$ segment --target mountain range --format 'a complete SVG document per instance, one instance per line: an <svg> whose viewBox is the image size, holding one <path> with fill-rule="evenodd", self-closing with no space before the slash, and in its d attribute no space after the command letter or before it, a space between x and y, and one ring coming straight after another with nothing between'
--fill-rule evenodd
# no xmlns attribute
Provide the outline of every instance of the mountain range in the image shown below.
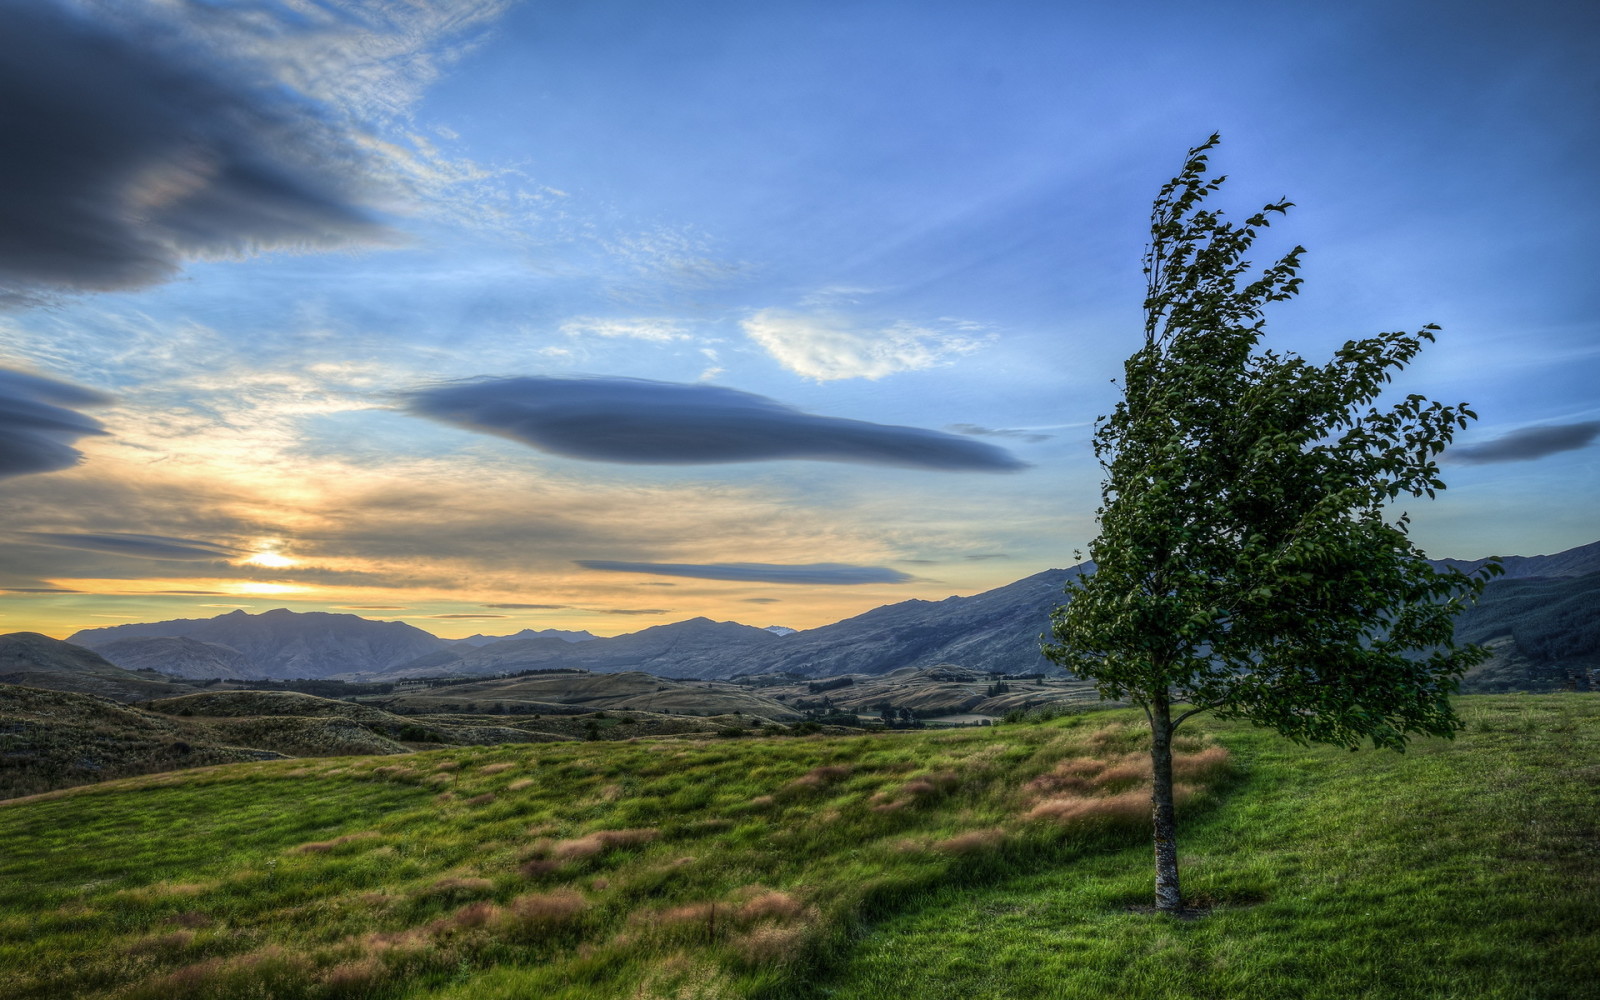
<svg viewBox="0 0 1600 1000"><path fill-rule="evenodd" d="M354 615L276 610L254 615L236 611L209 619L130 624L79 631L68 641L95 650L117 666L153 669L178 677L393 679L439 675L484 676L559 668L606 672L637 671L677 678L726 678L775 672L813 679L848 674L881 675L901 668L956 664L971 670L1013 673L1057 671L1037 650L1067 578L1093 568L1088 564L1067 570L1052 569L977 595L933 601L912 600L884 606L827 626L793 632L697 618L600 639L583 632L529 629L509 637L479 636L447 641L405 623L372 621ZM1599 542L1548 556L1505 558L1506 575L1490 584L1480 604L1462 618L1463 639L1479 642L1506 635L1530 662L1583 661L1600 651L1585 622L1594 621L1597 588L1578 581L1600 571ZM1537 609L1555 605L1565 608L1564 618L1539 617ZM1437 563L1472 570L1484 561L1448 560ZM1535 636L1534 617L1544 630Z"/></svg>

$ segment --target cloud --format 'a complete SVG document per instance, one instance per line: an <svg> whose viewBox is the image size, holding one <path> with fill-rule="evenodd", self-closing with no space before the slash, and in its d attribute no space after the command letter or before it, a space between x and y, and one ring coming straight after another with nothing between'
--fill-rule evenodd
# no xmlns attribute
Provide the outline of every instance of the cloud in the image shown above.
<svg viewBox="0 0 1600 1000"><path fill-rule="evenodd" d="M632 464L692 464L784 460L840 461L948 471L1010 472L1029 465L995 446L936 431L807 414L758 395L727 388L624 378L522 377L453 383L407 393L402 399L407 412L464 428L500 435L564 457Z"/></svg>
<svg viewBox="0 0 1600 1000"><path fill-rule="evenodd" d="M0 156L0 291L27 296L30 289L78 291L138 288L170 279L186 259L231 258L280 249L323 249L390 240L365 206L378 195L367 167L373 157L310 102L287 92L246 64L235 64L181 38L176 26L140 20L126 11L78 15L50 1L0 5L0 107L6 108Z"/></svg>
<svg viewBox="0 0 1600 1000"><path fill-rule="evenodd" d="M1052 439L1054 435L1040 433L1026 429L994 429L966 423L958 423L945 426L947 431L972 436L1000 437L1017 439L1027 443L1037 443Z"/></svg>
<svg viewBox="0 0 1600 1000"><path fill-rule="evenodd" d="M731 581L815 585L848 585L910 582L914 578L894 569L831 563L785 565L746 563L705 564L679 564L598 560L576 560L576 565L595 570L639 573Z"/></svg>
<svg viewBox="0 0 1600 1000"><path fill-rule="evenodd" d="M340 605L339 608L346 610L361 610L390 611L409 610L408 606L382 605Z"/></svg>
<svg viewBox="0 0 1600 1000"><path fill-rule="evenodd" d="M878 330L861 329L842 317L832 313L805 314L769 309L757 312L742 322L743 331L784 367L798 375L822 381L853 378L877 379L896 372L925 369L945 362L949 357L974 351L982 342L960 333L930 329L902 323Z"/></svg>
<svg viewBox="0 0 1600 1000"><path fill-rule="evenodd" d="M1473 464L1535 460L1556 453L1587 447L1600 433L1600 421L1586 421L1571 424L1536 426L1518 429L1493 440L1478 444L1454 448L1447 453L1450 460Z"/></svg>
<svg viewBox="0 0 1600 1000"><path fill-rule="evenodd" d="M112 401L105 395L71 384L0 368L0 478L65 469L78 464L83 454L70 445L80 437L106 434L98 422L75 411L74 407L104 405Z"/></svg>
<svg viewBox="0 0 1600 1000"><path fill-rule="evenodd" d="M153 535L111 532L107 533L77 533L23 532L23 536L28 540L47 545L120 555L168 560L224 560L238 554L238 550L201 541Z"/></svg>
<svg viewBox="0 0 1600 1000"><path fill-rule="evenodd" d="M19 594L61 594L80 593L80 591L64 588L41 587L23 588L8 588L0 588L0 592Z"/></svg>
<svg viewBox="0 0 1600 1000"><path fill-rule="evenodd" d="M757 597L742 599L742 603L770 604L781 603L781 600L776 598Z"/></svg>
<svg viewBox="0 0 1600 1000"><path fill-rule="evenodd" d="M454 614L440 614L423 616L430 619L504 619L511 616L496 614L484 614L456 613Z"/></svg>
<svg viewBox="0 0 1600 1000"><path fill-rule="evenodd" d="M633 339L656 342L671 342L691 339L678 322L670 319L647 318L611 319L591 317L577 317L562 324L560 331L570 337L598 337L616 339Z"/></svg>
<svg viewBox="0 0 1600 1000"><path fill-rule="evenodd" d="M484 603L483 607L495 609L514 610L557 610L568 609L571 605L554 604L511 603Z"/></svg>
<svg viewBox="0 0 1600 1000"><path fill-rule="evenodd" d="M669 613L671 609L593 609L591 613L599 614L624 616L641 615L657 615Z"/></svg>

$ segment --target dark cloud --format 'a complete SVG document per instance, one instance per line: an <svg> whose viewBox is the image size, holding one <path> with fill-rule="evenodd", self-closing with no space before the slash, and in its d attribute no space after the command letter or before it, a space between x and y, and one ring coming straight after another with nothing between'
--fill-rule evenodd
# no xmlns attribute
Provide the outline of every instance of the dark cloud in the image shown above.
<svg viewBox="0 0 1600 1000"><path fill-rule="evenodd" d="M27 588L0 588L0 592L19 594L62 594L83 593L80 591L63 588L37 587L29 587Z"/></svg>
<svg viewBox="0 0 1600 1000"><path fill-rule="evenodd" d="M408 610L408 606L374 606L368 605L366 606L338 606L342 609L347 610L382 610L387 611Z"/></svg>
<svg viewBox="0 0 1600 1000"><path fill-rule="evenodd" d="M1572 424L1539 426L1518 429L1488 442L1450 449L1447 456L1452 460L1472 464L1524 461L1533 460L1564 451L1580 449L1590 444L1600 433L1600 421L1587 421Z"/></svg>
<svg viewBox="0 0 1600 1000"><path fill-rule="evenodd" d="M747 582L818 585L850 585L906 582L914 578L904 573L888 568L829 563L796 565L743 563L723 564L675 564L594 560L577 560L575 564L589 569Z"/></svg>
<svg viewBox="0 0 1600 1000"><path fill-rule="evenodd" d="M441 614L425 616L430 619L504 619L510 617L505 615L492 614L455 613L457 614Z"/></svg>
<svg viewBox="0 0 1600 1000"><path fill-rule="evenodd" d="M808 414L755 394L722 387L625 378L575 377L521 377L448 384L405 394L404 406L411 413L468 429L504 436L564 457L633 464L701 464L793 459L851 462L951 471L1013 472L1029 466L1001 448L941 432Z"/></svg>
<svg viewBox="0 0 1600 1000"><path fill-rule="evenodd" d="M120 555L167 560L222 560L237 554L237 550L201 541L155 535L120 533L72 533L26 532L22 536L29 540L47 545Z"/></svg>
<svg viewBox="0 0 1600 1000"><path fill-rule="evenodd" d="M518 610L551 610L568 609L569 605L551 604L507 603L487 603L480 606L493 609Z"/></svg>
<svg viewBox="0 0 1600 1000"><path fill-rule="evenodd" d="M327 248L386 237L386 232L360 208L366 159L360 148L307 104L248 66L224 64L212 50L181 41L169 25L137 21L127 9L119 16L77 16L51 0L0 4L0 233L0 294L25 302L34 288L76 291L140 287L169 279L185 259L241 256L268 250Z"/></svg>
<svg viewBox="0 0 1600 1000"><path fill-rule="evenodd" d="M965 435L1010 438L1029 443L1037 443L1052 439L1054 435L1019 429L994 429L965 423L947 425L946 430Z"/></svg>
<svg viewBox="0 0 1600 1000"><path fill-rule="evenodd" d="M772 598L759 597L743 599L743 603L771 604L781 603L780 599Z"/></svg>
<svg viewBox="0 0 1600 1000"><path fill-rule="evenodd" d="M592 613L600 614L626 616L637 615L657 615L669 613L670 609L593 609Z"/></svg>
<svg viewBox="0 0 1600 1000"><path fill-rule="evenodd" d="M226 592L199 590L167 590L163 591L146 592L144 591L139 592L141 596L147 593L162 596L229 596Z"/></svg>
<svg viewBox="0 0 1600 1000"><path fill-rule="evenodd" d="M82 454L70 445L80 437L106 434L99 422L77 412L74 408L107 404L111 399L100 393L70 384L0 368L0 478L70 468L81 460ZM6 197L0 188L0 199Z"/></svg>

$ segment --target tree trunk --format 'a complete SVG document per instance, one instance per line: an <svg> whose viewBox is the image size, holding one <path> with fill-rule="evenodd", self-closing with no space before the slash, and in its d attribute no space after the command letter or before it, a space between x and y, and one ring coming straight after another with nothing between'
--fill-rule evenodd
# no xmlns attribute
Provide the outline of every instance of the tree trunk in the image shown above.
<svg viewBox="0 0 1600 1000"><path fill-rule="evenodd" d="M1175 913L1182 909L1177 859L1175 820L1173 797L1171 738L1172 733L1170 704L1164 692L1150 704L1150 719L1152 731L1152 795L1154 854L1156 877L1156 908L1158 912Z"/></svg>

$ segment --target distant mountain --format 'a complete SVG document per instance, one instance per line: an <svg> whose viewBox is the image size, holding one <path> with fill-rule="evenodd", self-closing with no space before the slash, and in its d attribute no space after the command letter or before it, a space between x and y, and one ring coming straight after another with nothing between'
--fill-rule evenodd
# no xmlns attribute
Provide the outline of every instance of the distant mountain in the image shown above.
<svg viewBox="0 0 1600 1000"><path fill-rule="evenodd" d="M226 645L205 642L182 636L152 636L120 639L99 646L96 651L107 660L127 670L150 669L174 677L197 679L259 679L263 677L250 659L238 650Z"/></svg>
<svg viewBox="0 0 1600 1000"><path fill-rule="evenodd" d="M71 640L103 651L116 662L166 669L188 676L225 669L265 678L397 678L445 675L482 676L568 667L606 673L637 671L675 678L726 678L765 673L788 673L807 678L854 674L879 675L900 669L952 664L971 670L1002 673L1061 672L1039 654L1039 642L1071 576L1094 569L1087 564L1070 569L1053 569L978 595L933 601L911 600L881 607L836 623L799 632L697 618L610 638L559 630L525 630L508 637L476 636L449 642L402 623L369 621L352 615L274 611L254 616L238 611L212 619L117 626L80 632ZM1548 596L1500 600L1527 581L1575 581L1600 570L1599 542L1552 555L1504 558L1507 575L1490 583L1479 606L1462 618L1463 636L1488 635L1502 637L1499 678L1537 674L1543 667L1507 667L1505 657L1520 656L1518 663L1552 663L1552 649L1566 649L1600 613L1594 592L1580 589L1570 596L1572 614L1558 621L1546 618L1551 634L1503 624L1518 608L1556 600ZM192 640L164 646L112 644L155 637ZM1472 570L1485 561L1442 560L1437 563ZM249 661L248 669L227 658L230 649Z"/></svg>
<svg viewBox="0 0 1600 1000"><path fill-rule="evenodd" d="M458 644L474 646L483 646L502 641L536 638L557 638L567 642L581 642L600 638L585 630L576 631L555 629L524 629L516 633L504 636L492 636L480 634L454 640L446 640Z"/></svg>
<svg viewBox="0 0 1600 1000"><path fill-rule="evenodd" d="M450 643L405 623L373 621L354 615L317 612L299 613L280 608L253 616L240 610L208 619L129 624L81 631L70 637L71 642L97 650L120 640L148 637L181 637L231 648L246 657L249 666L242 669L254 678L278 679L317 678L338 674L383 672L427 653L450 648Z"/></svg>
<svg viewBox="0 0 1600 1000"><path fill-rule="evenodd" d="M641 671L671 677L725 677L757 670L762 655L781 638L763 629L732 622L717 622L701 617L619 636L575 643L552 637L502 641L470 649L456 648L435 652L396 667L388 676L411 677L445 674L486 675L535 669L576 668L599 672Z"/></svg>
<svg viewBox="0 0 1600 1000"><path fill-rule="evenodd" d="M0 683L98 696L120 702L131 702L154 698L169 697L192 692L195 688L158 677L137 673L118 667L90 649L35 633L21 632L0 636Z"/></svg>
<svg viewBox="0 0 1600 1000"><path fill-rule="evenodd" d="M1574 577L1600 572L1600 541L1551 555L1501 557L1504 573L1497 579L1506 580L1540 577ZM1488 562L1488 557L1472 560L1444 559L1435 561L1435 565L1452 566L1470 573Z"/></svg>
<svg viewBox="0 0 1600 1000"><path fill-rule="evenodd" d="M771 626L766 626L764 630L772 633L776 635L781 636L795 633L798 630L782 626L773 625Z"/></svg>
<svg viewBox="0 0 1600 1000"><path fill-rule="evenodd" d="M1464 691L1540 690L1567 687L1591 691L1600 680L1600 572L1575 577L1559 576L1495 580L1488 585L1479 601L1461 613L1456 622L1457 640L1487 645L1493 653L1492 660L1473 669L1463 680Z"/></svg>

